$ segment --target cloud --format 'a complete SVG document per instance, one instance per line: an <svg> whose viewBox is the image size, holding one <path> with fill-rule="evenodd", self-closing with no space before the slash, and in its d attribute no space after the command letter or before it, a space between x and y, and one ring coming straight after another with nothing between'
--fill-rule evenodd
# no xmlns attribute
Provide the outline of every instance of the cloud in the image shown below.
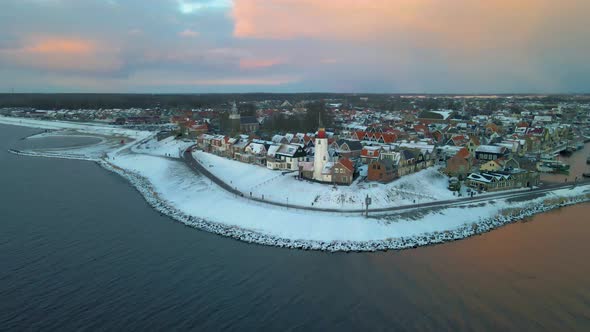
<svg viewBox="0 0 590 332"><path fill-rule="evenodd" d="M253 78L245 77L229 77L227 78L194 79L165 80L153 82L153 84L160 85L196 86L275 86L288 84L298 82L300 78L294 77L251 77ZM149 86L149 83L145 84Z"/></svg>
<svg viewBox="0 0 590 332"><path fill-rule="evenodd" d="M30 68L46 70L54 70L76 72L107 72L116 70L120 68L122 64L116 55L117 51L99 42L87 39L56 36L37 36L27 38L21 42L21 46L10 48L0 49L0 62L25 68Z"/></svg>
<svg viewBox="0 0 590 332"><path fill-rule="evenodd" d="M201 34L199 32L191 30L192 29L185 29L179 33L180 36L185 37L192 38L197 37Z"/></svg>
<svg viewBox="0 0 590 332"><path fill-rule="evenodd" d="M250 0L235 0L232 15L235 21L234 36L240 38L275 39L290 39L305 38L327 40L356 41L396 41L424 46L433 45L453 47L491 47L493 43L502 45L526 42L532 38L551 21L561 20L565 29L576 21L584 23L584 13L590 9L590 2L585 0L565 0L558 2L551 0L492 0L482 1L460 0Z"/></svg>
<svg viewBox="0 0 590 332"><path fill-rule="evenodd" d="M219 9L226 9L232 6L232 0L201 0L197 1L193 0L194 1L184 0L177 0L179 11L183 14L191 14L199 12L204 10Z"/></svg>
<svg viewBox="0 0 590 332"><path fill-rule="evenodd" d="M78 84L89 89L124 89L131 87L155 91L160 88L170 91L246 91L250 89L280 91L452 92L569 91L587 91L590 84L590 67L587 63L590 45L586 15L590 10L590 0L491 0L483 1L461 0L151 0L148 7L145 0L3 0L0 17L0 71L10 69L10 75L0 75L0 86L13 86L16 75L33 89L58 88L73 90Z"/></svg>
<svg viewBox="0 0 590 332"><path fill-rule="evenodd" d="M242 69L254 69L267 68L282 64L286 63L285 62L284 60L276 59L240 59L239 63L239 67Z"/></svg>

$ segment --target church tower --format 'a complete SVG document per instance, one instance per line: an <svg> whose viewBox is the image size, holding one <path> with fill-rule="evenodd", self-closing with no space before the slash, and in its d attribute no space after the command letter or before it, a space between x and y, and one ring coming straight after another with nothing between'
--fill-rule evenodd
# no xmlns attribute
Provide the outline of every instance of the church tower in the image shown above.
<svg viewBox="0 0 590 332"><path fill-rule="evenodd" d="M317 136L315 140L314 170L313 175L313 179L319 181L323 181L322 171L329 160L328 149L328 141L325 129L322 125L321 118L320 116L319 123L319 127Z"/></svg>
<svg viewBox="0 0 590 332"><path fill-rule="evenodd" d="M240 131L241 121L241 117L238 111L236 103L234 101L229 117L230 122L231 126L231 130L232 134L239 133Z"/></svg>

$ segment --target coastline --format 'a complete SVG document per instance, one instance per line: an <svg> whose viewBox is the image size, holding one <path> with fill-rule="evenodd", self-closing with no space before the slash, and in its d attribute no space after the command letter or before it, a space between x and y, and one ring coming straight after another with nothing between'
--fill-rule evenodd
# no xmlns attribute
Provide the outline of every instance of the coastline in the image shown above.
<svg viewBox="0 0 590 332"><path fill-rule="evenodd" d="M280 238L233 227L229 227L200 218L190 216L175 208L164 199L160 198L148 180L140 175L127 171L103 161L97 163L105 169L121 176L129 181L130 185L139 192L150 206L159 212L179 222L191 227L250 243L293 249L312 250L335 252L370 252L388 250L400 250L450 242L485 233L506 225L516 222L533 215L572 205L590 202L590 194L573 197L552 205L546 205L540 204L508 215L482 219L460 229L444 232L438 232L410 238L404 238L375 241L358 242L352 241L331 241L333 242L295 240Z"/></svg>
<svg viewBox="0 0 590 332"><path fill-rule="evenodd" d="M94 161L107 170L123 177L139 192L150 206L159 212L187 226L250 243L287 248L336 252L363 251L398 250L453 241L484 233L531 216L558 208L590 201L590 187L586 184L577 188L552 190L540 196L511 202L507 199L481 203L467 202L461 206L448 207L433 212L416 208L418 218L405 218L400 214L376 215L368 219L357 214L335 213L312 213L267 207L262 204L248 203L238 197L234 197L213 186L204 185L191 193L199 193L188 202L201 208L187 209L187 202L178 200L178 193L172 193L163 183L178 181L186 174L177 174L179 178L174 178L168 173L187 167L177 160L172 161L162 157L138 154L120 155L105 153L109 158L85 158L78 155L69 155L65 152L51 153L10 150L11 153L27 156ZM282 223L291 227L295 224L297 232L278 231L275 223L270 229L264 222L256 223L253 218L265 219L261 213L267 213L269 219L276 217L283 218ZM240 223L219 212L220 208L237 210L235 216L246 219ZM157 161L164 167L148 170L134 168ZM193 179L186 179L190 188L204 181L194 174ZM217 201L222 198L234 206L212 205L209 201ZM129 148L138 142L132 142L116 150L120 152ZM116 160L109 160L116 155Z"/></svg>
<svg viewBox="0 0 590 332"><path fill-rule="evenodd" d="M439 232L424 233L413 237L402 237L371 241L350 241L340 240L332 241L300 240L278 237L238 227L226 225L190 215L177 208L170 202L161 196L149 179L132 171L121 168L102 159L87 159L56 155L19 152L11 149L11 153L27 156L80 160L95 162L104 169L120 176L127 180L132 187L139 192L148 204L157 211L187 226L249 243L293 249L326 251L333 252L370 252L388 250L399 250L454 241L481 234L535 215L571 205L590 202L590 193L582 194L575 196L553 198L554 204L544 204L538 203L526 208L515 207L505 209L511 211L506 215L498 215L477 220L456 229ZM534 199L527 202L533 203Z"/></svg>

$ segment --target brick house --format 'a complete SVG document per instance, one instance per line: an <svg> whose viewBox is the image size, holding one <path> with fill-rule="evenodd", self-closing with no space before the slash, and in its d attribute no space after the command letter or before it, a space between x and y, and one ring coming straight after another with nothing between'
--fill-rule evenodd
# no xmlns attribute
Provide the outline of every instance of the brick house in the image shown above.
<svg viewBox="0 0 590 332"><path fill-rule="evenodd" d="M382 159L380 160L375 160L371 161L368 167L368 173L367 180L372 181L376 181L384 183L392 182L397 176L396 168L392 159Z"/></svg>

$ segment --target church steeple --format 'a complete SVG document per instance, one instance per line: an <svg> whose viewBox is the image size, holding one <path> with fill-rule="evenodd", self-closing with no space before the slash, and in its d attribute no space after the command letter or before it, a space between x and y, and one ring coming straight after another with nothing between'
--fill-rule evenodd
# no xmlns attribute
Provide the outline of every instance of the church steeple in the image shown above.
<svg viewBox="0 0 590 332"><path fill-rule="evenodd" d="M230 115L230 119L238 119L240 118L240 114L239 114L237 106L235 101L234 100L231 110Z"/></svg>
<svg viewBox="0 0 590 332"><path fill-rule="evenodd" d="M229 116L229 118L231 126L231 134L233 135L239 133L241 130L241 117L239 112L235 101L234 100Z"/></svg>

